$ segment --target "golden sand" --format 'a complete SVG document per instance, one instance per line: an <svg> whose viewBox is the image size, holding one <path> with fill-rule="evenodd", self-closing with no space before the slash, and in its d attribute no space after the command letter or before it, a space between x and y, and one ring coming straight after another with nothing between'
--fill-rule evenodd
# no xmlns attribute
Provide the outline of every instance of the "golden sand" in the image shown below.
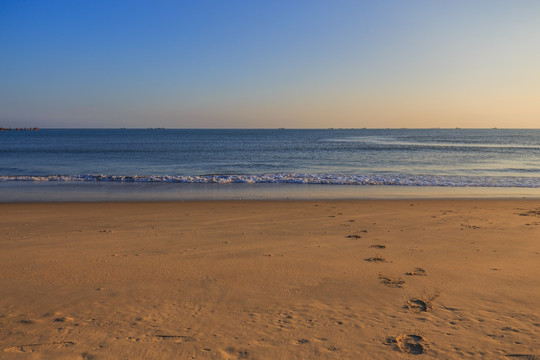
<svg viewBox="0 0 540 360"><path fill-rule="evenodd" d="M525 200L384 200L374 201L244 201L145 203L0 204L0 359L438 359L513 359L540 358L540 201Z"/></svg>

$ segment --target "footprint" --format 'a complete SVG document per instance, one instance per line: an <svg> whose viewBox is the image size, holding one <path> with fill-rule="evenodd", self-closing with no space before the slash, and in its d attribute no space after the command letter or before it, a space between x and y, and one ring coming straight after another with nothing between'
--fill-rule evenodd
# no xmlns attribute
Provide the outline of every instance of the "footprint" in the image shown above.
<svg viewBox="0 0 540 360"><path fill-rule="evenodd" d="M406 272L405 275L414 276L427 276L426 271L423 269L418 267L413 270L414 271L408 272Z"/></svg>
<svg viewBox="0 0 540 360"><path fill-rule="evenodd" d="M397 349L408 354L415 355L419 355L425 353L428 347L427 341L423 337L419 335L409 334L411 335L401 335L396 338L391 338L387 339L387 343L391 343L396 345Z"/></svg>
<svg viewBox="0 0 540 360"><path fill-rule="evenodd" d="M241 359L245 359L249 358L249 351L245 350L240 350L242 351L238 351L238 358Z"/></svg>
<svg viewBox="0 0 540 360"><path fill-rule="evenodd" d="M376 255L376 256L365 259L365 261L377 263L378 262L386 262L386 258L385 260L382 256L379 255Z"/></svg>
<svg viewBox="0 0 540 360"><path fill-rule="evenodd" d="M518 215L523 216L540 216L540 208L532 210L529 210L524 212L518 213Z"/></svg>
<svg viewBox="0 0 540 360"><path fill-rule="evenodd" d="M219 351L227 358L230 358L231 355L235 355L240 359L248 359L250 354L248 350L237 349L231 346Z"/></svg>
<svg viewBox="0 0 540 360"><path fill-rule="evenodd" d="M383 284L384 284L389 287L396 288L402 288L405 283L404 279L398 278L394 278L390 276L382 274L379 274L379 278Z"/></svg>
<svg viewBox="0 0 540 360"><path fill-rule="evenodd" d="M96 358L95 355L91 354L87 352L85 352L81 354L82 360L94 360Z"/></svg>
<svg viewBox="0 0 540 360"><path fill-rule="evenodd" d="M430 296L424 292L420 298L412 298L407 302L407 306L410 310L418 313L423 312L431 311L433 308L433 304L434 300L440 296L441 292L439 289L435 289L435 290Z"/></svg>
<svg viewBox="0 0 540 360"><path fill-rule="evenodd" d="M414 298L407 301L407 307L412 311L417 312L417 313L430 311L432 308L432 304L429 302L424 301L420 299L416 299Z"/></svg>
<svg viewBox="0 0 540 360"><path fill-rule="evenodd" d="M63 316L61 316L56 318L52 321L57 322L70 322L74 321L74 318Z"/></svg>

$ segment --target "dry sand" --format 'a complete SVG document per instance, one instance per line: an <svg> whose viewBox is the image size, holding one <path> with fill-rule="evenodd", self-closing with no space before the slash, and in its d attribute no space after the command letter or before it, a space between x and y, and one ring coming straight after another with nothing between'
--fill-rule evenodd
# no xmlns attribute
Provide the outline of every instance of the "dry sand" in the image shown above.
<svg viewBox="0 0 540 360"><path fill-rule="evenodd" d="M384 200L378 201L248 201L144 203L0 204L0 359L369 359L540 359L540 202L528 200Z"/></svg>

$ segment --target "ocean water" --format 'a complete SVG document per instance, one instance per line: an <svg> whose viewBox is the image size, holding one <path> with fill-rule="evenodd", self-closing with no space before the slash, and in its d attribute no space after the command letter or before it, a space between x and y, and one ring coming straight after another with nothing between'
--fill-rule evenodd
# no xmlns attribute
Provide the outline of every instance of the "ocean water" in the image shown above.
<svg viewBox="0 0 540 360"><path fill-rule="evenodd" d="M0 132L0 184L28 183L77 184L79 190L83 184L142 183L193 184L251 184L348 185L363 187L375 185L429 187L540 188L540 130L476 129L400 129L248 130L83 129L41 129L33 132L9 131Z"/></svg>

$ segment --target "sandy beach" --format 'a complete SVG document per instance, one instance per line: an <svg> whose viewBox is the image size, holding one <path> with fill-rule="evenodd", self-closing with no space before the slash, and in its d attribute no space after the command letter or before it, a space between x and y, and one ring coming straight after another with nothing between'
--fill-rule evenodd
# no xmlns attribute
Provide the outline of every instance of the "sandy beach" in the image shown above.
<svg viewBox="0 0 540 360"><path fill-rule="evenodd" d="M540 200L357 200L353 201L199 201L189 202L0 204L0 359L439 359L540 359Z"/></svg>

